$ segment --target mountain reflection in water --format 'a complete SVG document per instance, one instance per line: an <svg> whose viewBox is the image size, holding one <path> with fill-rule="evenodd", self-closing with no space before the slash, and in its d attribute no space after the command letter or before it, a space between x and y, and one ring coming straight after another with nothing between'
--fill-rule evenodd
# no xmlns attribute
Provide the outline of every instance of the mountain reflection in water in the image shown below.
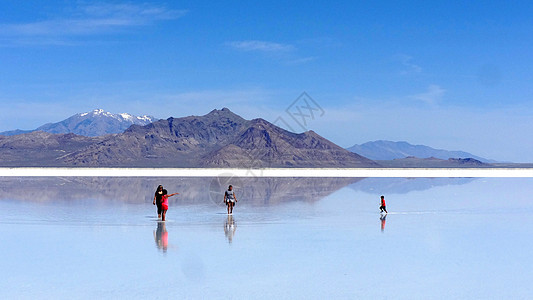
<svg viewBox="0 0 533 300"><path fill-rule="evenodd" d="M169 202L174 205L186 205L216 203L222 205L223 195L229 184L233 185L238 200L247 205L266 206L294 201L315 202L348 185L358 182L361 178L281 178L259 177L246 178L232 177L180 177L176 178L130 177L126 178L106 177L17 177L11 178L5 177L0 179L0 199L6 199L37 202L49 202L83 200L95 199L100 200L110 200L128 203L143 203L152 202L156 187L161 184L170 193L180 192L179 197L169 197Z"/></svg>

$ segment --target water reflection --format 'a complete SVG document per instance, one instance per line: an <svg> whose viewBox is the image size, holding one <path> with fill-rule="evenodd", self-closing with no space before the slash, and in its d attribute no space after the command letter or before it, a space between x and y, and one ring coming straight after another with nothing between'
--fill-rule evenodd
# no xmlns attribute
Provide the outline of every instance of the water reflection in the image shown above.
<svg viewBox="0 0 533 300"><path fill-rule="evenodd" d="M233 217L233 215L228 215L226 221L225 219L224 228L224 232L227 239L229 243L232 243L233 238L237 227L235 221Z"/></svg>
<svg viewBox="0 0 533 300"><path fill-rule="evenodd" d="M154 189L159 185L163 185L167 190L179 192L181 196L169 198L170 206L204 204L214 205L210 195L215 194L217 205L221 205L223 194L227 186L221 185L222 190L218 193L213 190L213 180L221 180L221 178L206 177L198 178L183 177L173 178L149 178L83 177L46 177L36 178L26 177L14 178L0 177L0 199L6 199L36 202L51 202L81 200L98 200L129 203L153 203ZM361 180L360 178L269 178L265 177L245 178L237 178L233 177L229 184L233 183L239 196L239 204L257 206L267 206L294 201L315 202L342 188ZM20 186L24 186L24 193L20 193Z"/></svg>
<svg viewBox="0 0 533 300"><path fill-rule="evenodd" d="M154 238L157 248L165 253L167 253L166 252L168 248L168 232L166 228L166 223L164 222L159 221L158 223L157 221L157 229L153 231Z"/></svg>
<svg viewBox="0 0 533 300"><path fill-rule="evenodd" d="M363 178L365 179L352 183L349 187L354 190L372 194L405 194L410 192L427 190L438 186L459 185L467 184L475 180L477 178Z"/></svg>
<svg viewBox="0 0 533 300"><path fill-rule="evenodd" d="M387 214L382 214L380 215L381 227L381 232L384 232L386 223L386 220Z"/></svg>

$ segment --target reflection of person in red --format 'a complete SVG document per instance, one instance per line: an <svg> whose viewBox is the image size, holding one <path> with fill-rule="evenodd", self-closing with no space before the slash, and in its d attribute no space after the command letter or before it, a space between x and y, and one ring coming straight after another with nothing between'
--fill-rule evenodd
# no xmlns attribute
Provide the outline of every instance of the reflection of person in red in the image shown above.
<svg viewBox="0 0 533 300"><path fill-rule="evenodd" d="M166 250L168 247L168 231L164 230L161 237L161 243L164 250Z"/></svg>
<svg viewBox="0 0 533 300"><path fill-rule="evenodd" d="M156 244L157 247L165 252L167 251L168 247L168 232L166 229L165 223L163 222L158 222L158 224L157 228L154 232L154 237Z"/></svg>
<svg viewBox="0 0 533 300"><path fill-rule="evenodd" d="M386 215L382 215L380 216L381 224L381 231L384 232L386 223L386 219L387 215L385 214Z"/></svg>

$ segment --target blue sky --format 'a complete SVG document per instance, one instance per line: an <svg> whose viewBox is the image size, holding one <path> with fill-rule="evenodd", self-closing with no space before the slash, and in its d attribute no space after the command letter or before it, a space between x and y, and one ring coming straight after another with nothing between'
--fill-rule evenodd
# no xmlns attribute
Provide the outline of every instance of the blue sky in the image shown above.
<svg viewBox="0 0 533 300"><path fill-rule="evenodd" d="M274 122L280 116L290 121L285 111L302 92L307 92L323 110L323 115L310 119L305 129L311 129L344 147L377 139L400 140L453 150L463 150L492 159L521 162L533 160L533 139L529 138L533 128L533 67L533 3L524 1L479 3L463 3L459 1L292 1L270 1L263 3L236 1L217 3L210 1L128 1L7 1L0 2L0 131L18 128L31 129L48 122L56 122L76 113L100 108L117 113L149 114L162 118L204 114L215 108L227 107L246 118L261 117Z"/></svg>

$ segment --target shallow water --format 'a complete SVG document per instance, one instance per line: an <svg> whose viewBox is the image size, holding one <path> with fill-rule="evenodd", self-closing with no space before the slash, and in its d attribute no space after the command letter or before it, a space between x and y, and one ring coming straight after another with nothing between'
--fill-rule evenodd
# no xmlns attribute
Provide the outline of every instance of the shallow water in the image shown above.
<svg viewBox="0 0 533 300"><path fill-rule="evenodd" d="M3 178L0 182L0 237L2 252L0 259L0 299L128 298L315 299L334 298L425 299L476 298L480 299L533 298L529 285L533 278L532 265L533 202L530 196L533 191L533 179L525 178L428 179L380 178L354 179L320 179L284 178L255 180L234 178L238 202L233 216L228 217L217 196L220 187L210 179L47 178L43 179ZM151 200L152 190L160 182L180 196L172 197L167 223L158 222ZM377 213L380 194L385 194L389 214L385 217ZM27 193L19 192L21 185Z"/></svg>

